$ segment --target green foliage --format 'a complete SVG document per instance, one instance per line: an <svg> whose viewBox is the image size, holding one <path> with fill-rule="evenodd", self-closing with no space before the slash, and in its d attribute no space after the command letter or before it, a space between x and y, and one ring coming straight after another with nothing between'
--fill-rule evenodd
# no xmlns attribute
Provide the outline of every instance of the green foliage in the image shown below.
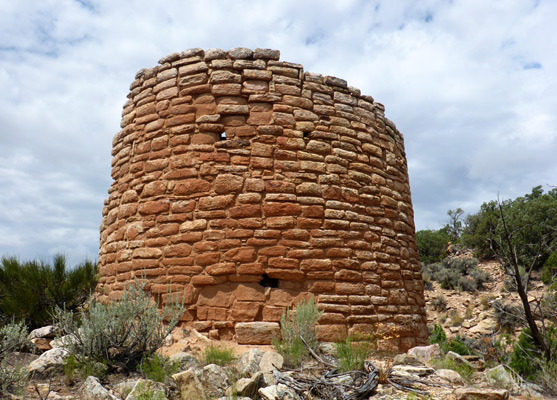
<svg viewBox="0 0 557 400"><path fill-rule="evenodd" d="M166 357L155 353L151 355L143 358L139 366L139 371L148 379L154 381L163 383L172 375L178 372L180 368L180 364L179 361L172 361Z"/></svg>
<svg viewBox="0 0 557 400"><path fill-rule="evenodd" d="M418 249L420 260L423 265L439 262L446 256L447 244L451 240L449 234L443 229L439 230L421 230L416 233L416 242Z"/></svg>
<svg viewBox="0 0 557 400"><path fill-rule="evenodd" d="M557 252L554 252L549 256L547 260L544 264L542 268L541 281L547 285L551 284L557 277Z"/></svg>
<svg viewBox="0 0 557 400"><path fill-rule="evenodd" d="M509 365L513 370L525 378L529 379L533 379L538 369L538 364L534 361L541 359L541 355L536 347L532 338L530 329L525 327L519 336L518 340L515 344L512 352L510 356Z"/></svg>
<svg viewBox="0 0 557 400"><path fill-rule="evenodd" d="M285 363L290 366L295 366L308 357L309 353L301 338L305 340L309 347L315 350L317 347L316 325L323 312L318 310L313 297L306 302L303 298L297 305L294 313L289 310L285 310L281 318L281 341L275 340L273 344L278 352L284 357Z"/></svg>
<svg viewBox="0 0 557 400"><path fill-rule="evenodd" d="M118 367L134 371L143 357L152 355L156 350L162 346L164 339L176 325L184 309L182 304L167 304L159 311L157 303L145 292L145 283L135 282L126 289L119 300L104 304L91 297L87 303L87 307L79 313L79 318L75 318L73 313L64 310L58 309L55 315L56 323L60 328L63 335L69 335L68 346L70 352L74 354L78 362L82 363L88 360L104 363L110 367Z"/></svg>
<svg viewBox="0 0 557 400"><path fill-rule="evenodd" d="M58 307L64 307L68 310L73 311L83 304L94 289L97 283L97 264L90 261L85 261L71 270L67 268L65 256L61 255L55 255L52 264L36 261L19 262L16 257L2 257L0 265L0 315L24 321L32 329L53 323L51 314Z"/></svg>
<svg viewBox="0 0 557 400"><path fill-rule="evenodd" d="M89 376L93 376L101 379L106 376L108 369L106 362L101 362L89 359L80 360L76 359L75 354L70 354L64 361L63 367L64 375L72 382L80 378L80 379L85 380Z"/></svg>
<svg viewBox="0 0 557 400"><path fill-rule="evenodd" d="M27 329L23 322L11 323L0 327L0 395L9 393L18 394L23 390L28 378L28 372L25 366L15 364L7 360L8 353L24 349L28 345L27 334Z"/></svg>
<svg viewBox="0 0 557 400"><path fill-rule="evenodd" d="M459 258L452 258L446 257L441 263L428 264L423 267L424 275L427 275L432 280L440 282L442 289L462 290L470 292L474 292L483 288L483 284L489 281L489 274L483 271L477 267L478 263L477 259Z"/></svg>
<svg viewBox="0 0 557 400"><path fill-rule="evenodd" d="M463 229L462 218L464 212L460 207L455 210L448 210L447 214L449 217L449 222L444 226L443 230L447 232L452 242L458 242L460 238Z"/></svg>
<svg viewBox="0 0 557 400"><path fill-rule="evenodd" d="M444 331L442 326L438 324L435 324L430 335L429 339L429 343L432 344L438 344L442 349L446 346L447 342L447 337Z"/></svg>
<svg viewBox="0 0 557 400"><path fill-rule="evenodd" d="M509 232L512 232L512 245L516 250L520 265L527 267L533 265L535 270L541 268L555 250L557 239L557 232L555 228L557 224L557 188L544 194L541 185L533 188L531 193L513 200L502 201L502 206ZM463 242L470 247L476 249L478 256L483 257L493 256L494 252L498 254L509 253L508 243L502 239L503 228L497 202L491 201L482 205L478 213L468 216L463 235Z"/></svg>
<svg viewBox="0 0 557 400"><path fill-rule="evenodd" d="M223 366L228 364L232 362L235 358L234 354L233 349L224 347L220 347L212 345L204 349L202 356L203 362L206 364L215 364Z"/></svg>
<svg viewBox="0 0 557 400"><path fill-rule="evenodd" d="M357 370L363 370L364 364L374 348L377 340L370 336L350 336L342 342L336 343L337 357L339 361L339 372L347 372Z"/></svg>

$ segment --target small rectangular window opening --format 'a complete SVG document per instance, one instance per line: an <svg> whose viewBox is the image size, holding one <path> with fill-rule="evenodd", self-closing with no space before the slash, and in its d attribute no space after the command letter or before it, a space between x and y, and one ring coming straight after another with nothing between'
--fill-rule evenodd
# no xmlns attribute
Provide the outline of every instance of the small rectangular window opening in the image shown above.
<svg viewBox="0 0 557 400"><path fill-rule="evenodd" d="M219 135L219 140L222 141L226 140L226 132L221 132Z"/></svg>

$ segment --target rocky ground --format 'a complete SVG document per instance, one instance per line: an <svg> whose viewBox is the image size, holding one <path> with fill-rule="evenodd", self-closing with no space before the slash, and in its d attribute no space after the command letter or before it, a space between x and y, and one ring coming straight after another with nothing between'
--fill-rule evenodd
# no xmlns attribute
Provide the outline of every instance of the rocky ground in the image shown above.
<svg viewBox="0 0 557 400"><path fill-rule="evenodd" d="M440 351L437 345L415 348L402 355L388 354L373 354L365 372L334 375L332 365L336 363L335 348L332 344L321 344L320 349L320 360L314 359L294 371L284 367L282 357L269 346L239 346L231 342L214 342L193 330L174 329L160 352L180 362L180 368L163 384L144 379L138 374L113 374L100 381L92 377L85 380L66 377L60 370L66 352L60 344L47 337L53 334L47 330L34 334L34 342L41 348L55 347L41 355L18 355L33 373L24 393L23 399L118 399L125 400L158 399L258 399L281 400L292 399L413 399L422 398L445 399L519 399L552 398L543 394L538 386L518 382L500 365L487 365L477 357L463 357L453 353L447 355L448 362L439 362ZM488 341L499 329L491 304L497 300L517 303L519 298L505 290L503 275L495 263L487 262L479 266L491 274L492 280L483 291L474 294L441 289L437 283L433 282L433 290L426 291L429 324L441 323L449 337L459 335ZM205 348L212 345L233 349L237 357L229 365L204 364L197 361ZM447 363L453 366L465 365L472 374L461 376L458 372L446 368ZM541 295L542 286L535 280L533 295ZM434 300L441 296L445 299L443 307ZM371 392L365 392L372 386L376 388ZM311 395L308 387L314 387Z"/></svg>

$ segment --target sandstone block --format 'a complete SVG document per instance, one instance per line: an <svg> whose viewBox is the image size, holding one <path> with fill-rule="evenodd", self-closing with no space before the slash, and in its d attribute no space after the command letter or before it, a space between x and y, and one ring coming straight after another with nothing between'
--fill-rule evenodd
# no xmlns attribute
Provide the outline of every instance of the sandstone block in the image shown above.
<svg viewBox="0 0 557 400"><path fill-rule="evenodd" d="M263 345L272 343L273 338L279 337L280 331L279 323L273 322L242 322L235 325L236 341L240 344L256 344Z"/></svg>

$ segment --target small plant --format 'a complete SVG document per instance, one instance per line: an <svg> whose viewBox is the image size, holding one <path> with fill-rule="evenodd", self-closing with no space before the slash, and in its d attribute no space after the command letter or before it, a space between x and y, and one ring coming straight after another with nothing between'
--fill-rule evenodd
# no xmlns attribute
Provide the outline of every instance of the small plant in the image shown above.
<svg viewBox="0 0 557 400"><path fill-rule="evenodd" d="M441 312L446 311L447 307L447 302L444 296L440 295L431 300L431 306L432 306L434 310Z"/></svg>
<svg viewBox="0 0 557 400"><path fill-rule="evenodd" d="M0 327L0 394L6 394L10 393L15 394L19 393L23 390L28 378L28 372L25 366L9 363L6 359L8 353L24 349L27 345L27 329L22 322L17 323L13 322L4 326Z"/></svg>
<svg viewBox="0 0 557 400"><path fill-rule="evenodd" d="M361 336L350 336L344 341L336 344L337 355L339 362L339 370L342 372L347 372L357 370L363 370L364 362L369 356L375 345L377 340L371 336Z"/></svg>
<svg viewBox="0 0 557 400"><path fill-rule="evenodd" d="M177 361L172 361L168 358L155 353L143 358L139 366L139 371L148 379L158 382L164 383L168 377L178 372L181 364Z"/></svg>
<svg viewBox="0 0 557 400"><path fill-rule="evenodd" d="M432 344L437 344L442 348L446 345L447 341L447 337L444 331L442 326L438 324L435 324L430 335L429 339L429 343Z"/></svg>
<svg viewBox="0 0 557 400"><path fill-rule="evenodd" d="M448 341L446 348L446 352L451 351L458 354L463 355L473 355L474 352L471 347L472 342L464 337L457 335L456 337Z"/></svg>
<svg viewBox="0 0 557 400"><path fill-rule="evenodd" d="M480 305L484 311L490 308L489 297L485 295L481 295L479 299L480 303Z"/></svg>
<svg viewBox="0 0 557 400"><path fill-rule="evenodd" d="M234 354L233 349L211 345L204 350L202 354L202 359L205 364L215 364L223 366L231 363L235 358Z"/></svg>
<svg viewBox="0 0 557 400"><path fill-rule="evenodd" d="M473 313L474 309L470 304L466 309L465 314L465 319L471 319L473 317Z"/></svg>
<svg viewBox="0 0 557 400"><path fill-rule="evenodd" d="M289 310L284 310L281 320L281 341L275 340L273 343L278 352L284 357L285 364L291 366L295 366L308 357L309 353L301 338L303 338L309 347L315 350L317 347L316 325L323 312L318 310L312 297L306 301L302 299L297 305L294 313Z"/></svg>
<svg viewBox="0 0 557 400"><path fill-rule="evenodd" d="M55 315L56 320L62 335L69 335L68 346L70 352L74 354L78 363L84 363L88 361L100 362L112 368L118 367L127 370L135 370L143 357L152 355L156 350L162 346L164 339L176 325L183 312L183 304L167 304L159 311L157 304L146 292L144 283L136 282L126 289L120 299L106 304L100 302L91 297L77 319L70 311L58 309Z"/></svg>
<svg viewBox="0 0 557 400"><path fill-rule="evenodd" d="M71 355L64 360L63 368L64 374L70 384L79 379L85 380L89 376L93 376L101 379L107 375L108 367L105 363L87 359L80 361L77 360L74 354L69 354Z"/></svg>

